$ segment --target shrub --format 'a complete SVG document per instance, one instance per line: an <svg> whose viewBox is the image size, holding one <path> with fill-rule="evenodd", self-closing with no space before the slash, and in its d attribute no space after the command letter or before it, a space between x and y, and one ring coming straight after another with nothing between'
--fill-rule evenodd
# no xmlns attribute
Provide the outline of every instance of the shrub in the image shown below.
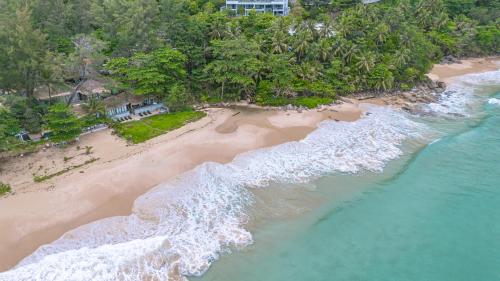
<svg viewBox="0 0 500 281"><path fill-rule="evenodd" d="M0 196L5 194L11 192L11 188L9 184L4 183L0 182Z"/></svg>

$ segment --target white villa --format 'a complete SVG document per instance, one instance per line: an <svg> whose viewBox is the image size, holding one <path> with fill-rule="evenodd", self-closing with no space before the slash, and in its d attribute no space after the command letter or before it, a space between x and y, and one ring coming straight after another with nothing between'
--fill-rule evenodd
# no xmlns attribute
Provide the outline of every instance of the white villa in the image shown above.
<svg viewBox="0 0 500 281"><path fill-rule="evenodd" d="M272 13L275 15L288 15L289 11L288 0L226 0L226 4L225 8L234 12L239 15L247 15L252 9L259 13L266 12Z"/></svg>

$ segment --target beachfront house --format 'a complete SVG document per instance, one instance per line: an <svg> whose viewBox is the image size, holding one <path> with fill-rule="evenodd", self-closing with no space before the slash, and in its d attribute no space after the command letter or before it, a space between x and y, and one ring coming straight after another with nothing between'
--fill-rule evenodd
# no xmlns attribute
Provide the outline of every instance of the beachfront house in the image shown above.
<svg viewBox="0 0 500 281"><path fill-rule="evenodd" d="M109 96L103 99L103 102L106 108L106 114L111 118L115 120L133 115L140 116L147 115L163 110L167 110L163 103L159 102L155 97L151 96L143 96L135 95L128 93L124 92L119 94Z"/></svg>
<svg viewBox="0 0 500 281"><path fill-rule="evenodd" d="M78 89L76 93L77 96L76 99L77 102L84 102L90 99L95 98L100 98L105 95L109 93L109 92L105 87L104 83L96 80L90 79L84 82Z"/></svg>
<svg viewBox="0 0 500 281"><path fill-rule="evenodd" d="M250 11L254 10L259 13L267 12L272 13L275 15L288 15L289 11L288 0L226 0L225 9L232 10L235 14L240 15L247 15Z"/></svg>

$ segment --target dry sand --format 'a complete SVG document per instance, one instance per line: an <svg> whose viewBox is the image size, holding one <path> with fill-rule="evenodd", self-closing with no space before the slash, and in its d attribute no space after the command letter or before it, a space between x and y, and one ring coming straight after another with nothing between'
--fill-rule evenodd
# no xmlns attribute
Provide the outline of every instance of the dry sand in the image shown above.
<svg viewBox="0 0 500 281"><path fill-rule="evenodd" d="M463 75L471 73L480 73L490 71L498 70L500 67L500 57L490 57L486 58L479 58L463 60L462 63L446 64L436 64L428 75L428 77L434 80L445 81L448 85L452 80L452 78Z"/></svg>
<svg viewBox="0 0 500 281"><path fill-rule="evenodd" d="M16 158L0 163L0 180L12 184L14 194L0 199L0 230L2 234L0 241L0 271L7 270L42 244L50 243L68 230L95 220L112 216L129 214L134 200L154 186L207 161L226 163L232 160L237 154L247 151L303 138L323 120L328 119L355 121L362 115L358 100L334 106L323 111L311 110L300 113L293 111L280 111L213 109L208 110L208 116L198 121L139 145L130 146L107 130L83 136L79 144L63 149L50 148L37 153ZM428 77L449 83L454 76L499 69L499 58L465 60L462 64L436 65ZM42 183L34 183L33 175L50 174L82 163L94 158L99 160ZM374 99L363 101L383 105L388 103L382 100ZM92 147L91 152L87 155L85 146Z"/></svg>
<svg viewBox="0 0 500 281"><path fill-rule="evenodd" d="M0 242L0 270L7 270L42 244L50 243L67 231L83 224L106 217L129 214L134 200L154 186L207 161L213 161L223 163L231 161L237 154L247 151L303 138L314 129L321 120L330 119L352 121L360 118L362 111L355 105L346 104L334 106L323 111L310 110L299 113L295 111L280 111L213 109L208 109L208 116L198 121L139 145L130 146L107 130L83 136L80 141L78 150L76 145L63 149L50 148L31 155L15 158L3 163L0 173L2 181L11 183L15 194L0 199L0 224L2 235ZM34 183L33 174L53 173L82 163L93 158L100 159L95 162L53 178L42 183ZM86 154L85 146L92 147L90 154Z"/></svg>

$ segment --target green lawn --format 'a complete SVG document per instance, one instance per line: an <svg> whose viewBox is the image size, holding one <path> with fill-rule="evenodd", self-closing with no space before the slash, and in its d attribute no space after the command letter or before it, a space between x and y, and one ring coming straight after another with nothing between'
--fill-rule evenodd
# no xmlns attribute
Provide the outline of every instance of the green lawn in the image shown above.
<svg viewBox="0 0 500 281"><path fill-rule="evenodd" d="M330 104L333 102L333 98L315 97L301 97L293 98L289 99L284 97L267 97L260 100L256 103L263 106L284 106L289 104L297 106L303 106L311 109L316 107L322 104Z"/></svg>
<svg viewBox="0 0 500 281"><path fill-rule="evenodd" d="M122 137L134 143L135 144L140 143L180 127L188 123L200 119L206 115L204 112L196 111L186 111L182 112L178 112L169 114L162 114L156 115L139 120L130 122L117 124L115 127L115 131Z"/></svg>

